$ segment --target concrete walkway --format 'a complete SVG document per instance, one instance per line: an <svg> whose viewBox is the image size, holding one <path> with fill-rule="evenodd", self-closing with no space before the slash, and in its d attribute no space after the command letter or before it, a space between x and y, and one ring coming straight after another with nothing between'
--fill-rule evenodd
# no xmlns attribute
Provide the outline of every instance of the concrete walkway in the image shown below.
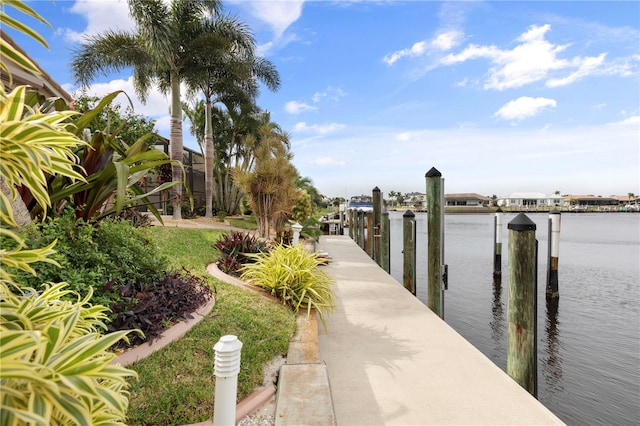
<svg viewBox="0 0 640 426"><path fill-rule="evenodd" d="M319 250L328 252L334 259L325 269L336 281L335 294L336 310L327 317L328 332L319 326L320 361L326 365L336 422L340 425L415 425L544 424L563 424L558 418L517 384L505 373L381 269L348 236L323 236L320 241ZM320 424L310 419L305 424Z"/></svg>

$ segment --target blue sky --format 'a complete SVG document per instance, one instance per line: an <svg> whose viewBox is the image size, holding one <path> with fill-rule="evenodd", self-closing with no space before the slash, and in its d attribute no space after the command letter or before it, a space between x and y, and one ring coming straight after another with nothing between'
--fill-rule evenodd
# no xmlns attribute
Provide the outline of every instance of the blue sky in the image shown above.
<svg viewBox="0 0 640 426"><path fill-rule="evenodd" d="M226 0L224 9L252 26L261 54L272 61L280 73L283 86L274 94L263 88L257 104L291 135L294 162L301 175L310 177L322 194L334 197L369 193L376 185L384 192L425 192L425 173L434 166L444 175L446 193L469 192L502 196L515 192L567 193L604 195L640 193L640 1L370 1L278 1ZM63 1L29 1L53 26L53 30L31 22L49 42L50 51L10 33L56 81L72 93L76 88L68 66L72 50L86 34L94 34L109 28L132 28L125 0ZM153 92L145 106L136 101L136 112L157 118L157 131L168 137L168 100L163 94ZM123 88L134 98L129 72L100 78L89 90L98 95ZM184 123L185 146L198 147Z"/></svg>

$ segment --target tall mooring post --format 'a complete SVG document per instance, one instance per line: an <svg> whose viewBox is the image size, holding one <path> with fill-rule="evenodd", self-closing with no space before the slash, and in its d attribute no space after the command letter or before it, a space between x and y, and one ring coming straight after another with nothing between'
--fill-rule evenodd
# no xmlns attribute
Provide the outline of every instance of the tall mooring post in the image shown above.
<svg viewBox="0 0 640 426"><path fill-rule="evenodd" d="M365 212L366 228L365 252L373 259L373 247L374 235L373 216L373 212Z"/></svg>
<svg viewBox="0 0 640 426"><path fill-rule="evenodd" d="M507 374L535 397L537 397L537 269L537 243L535 235L536 225L524 214L520 212L508 225L509 232L508 251L509 270L508 289L508 337Z"/></svg>
<svg viewBox="0 0 640 426"><path fill-rule="evenodd" d="M561 216L560 210L554 209L549 213L548 230L548 251L547 274L546 297L548 299L555 299L559 298L558 271L559 244L560 240Z"/></svg>
<svg viewBox="0 0 640 426"><path fill-rule="evenodd" d="M347 216L349 233L349 237L354 240L355 240L354 233L354 226L355 228L354 221L354 210L352 209L348 209L347 212Z"/></svg>
<svg viewBox="0 0 640 426"><path fill-rule="evenodd" d="M357 241L359 246L363 249L365 248L365 214L363 210L358 210L357 213Z"/></svg>
<svg viewBox="0 0 640 426"><path fill-rule="evenodd" d="M427 304L430 309L442 318L444 318L444 302L445 274L443 273L446 269L443 263L444 243L444 225L443 181L441 173L433 166L426 174L427 214L427 233L428 295Z"/></svg>
<svg viewBox="0 0 640 426"><path fill-rule="evenodd" d="M380 266L388 273L390 273L390 223L389 214L386 210L381 213L380 240Z"/></svg>
<svg viewBox="0 0 640 426"><path fill-rule="evenodd" d="M494 282L501 281L501 277L502 271L501 272L502 249L502 210L498 207L495 213L494 222L494 261L493 276Z"/></svg>
<svg viewBox="0 0 640 426"><path fill-rule="evenodd" d="M380 258L380 232L381 214L383 205L382 196L381 190L376 186L372 191L373 211L373 248L373 254L372 256L378 265L382 264L381 263Z"/></svg>
<svg viewBox="0 0 640 426"><path fill-rule="evenodd" d="M416 271L416 228L415 215L411 210L407 210L403 215L403 286L414 295L416 295L416 285L415 281Z"/></svg>

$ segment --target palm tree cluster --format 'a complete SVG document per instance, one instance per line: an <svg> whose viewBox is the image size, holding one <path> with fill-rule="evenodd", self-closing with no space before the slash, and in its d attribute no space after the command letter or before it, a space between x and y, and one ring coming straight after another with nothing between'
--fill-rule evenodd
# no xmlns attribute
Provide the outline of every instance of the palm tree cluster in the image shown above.
<svg viewBox="0 0 640 426"><path fill-rule="evenodd" d="M239 209L240 191L230 177L233 169L251 170L255 149L264 137L257 137L258 130L265 122L270 123L269 116L255 105L261 83L271 90L277 90L281 84L279 74L271 62L256 55L256 42L249 28L237 19L223 13L221 0L128 0L130 14L135 24L135 31L109 31L90 37L74 54L72 65L76 80L86 86L100 74L132 68L134 85L137 93L143 101L153 85L170 94L171 104L170 156L172 160L183 162L182 112L184 107L205 157L205 183L206 217L212 217L214 205L232 215ZM181 219L182 185L175 185L172 196L174 219ZM181 84L185 85L191 98L201 94L202 100L186 106L181 103ZM182 170L174 163L171 180L175 183L182 180Z"/></svg>

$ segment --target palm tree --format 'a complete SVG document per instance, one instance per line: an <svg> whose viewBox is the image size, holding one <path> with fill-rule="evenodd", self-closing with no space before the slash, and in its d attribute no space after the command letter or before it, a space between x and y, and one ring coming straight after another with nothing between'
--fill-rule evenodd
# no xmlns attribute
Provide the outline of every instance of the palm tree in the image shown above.
<svg viewBox="0 0 640 426"><path fill-rule="evenodd" d="M242 163L244 152L243 138L252 133L256 133L259 126L259 111L253 101L235 105L229 98L222 98L222 108L214 104L211 109L214 153L213 157L213 173L214 177L212 185L215 189L213 193L213 205L231 215L235 214L239 211L241 195L239 188L235 185L231 176L232 170ZM191 132L196 138L203 153L205 152L204 140L205 130L205 102L201 100L190 106L184 105L185 113L191 122Z"/></svg>
<svg viewBox="0 0 640 426"><path fill-rule="evenodd" d="M388 195L390 200L392 204L392 208L394 205L394 199L397 197L398 193L396 191L392 190L393 191L389 191Z"/></svg>
<svg viewBox="0 0 640 426"><path fill-rule="evenodd" d="M88 38L86 43L74 52L72 64L76 81L86 86L100 73L107 74L108 71L117 71L133 66L134 86L138 95L144 101L151 86L156 82L163 91L170 93L171 103L170 155L172 160L183 162L183 150L180 85L183 80L194 47L203 41L205 23L219 14L222 6L221 0L173 0L168 4L162 0L128 0L130 13L136 25L135 32L117 31L110 30ZM173 219L181 219L182 185L175 185L173 192ZM182 169L175 163L172 167L172 182L179 182L182 177Z"/></svg>
<svg viewBox="0 0 640 426"><path fill-rule="evenodd" d="M279 75L270 61L255 56L255 42L249 29L242 23L231 17L221 16L216 18L204 28L205 37L198 44L194 45L194 53L185 78L191 92L200 91L205 97L204 118L204 141L206 217L212 217L214 153L212 111L213 104L219 101L225 101L235 104L252 102L258 96L258 79L272 90L278 90L280 83ZM217 49L211 48L218 45Z"/></svg>

